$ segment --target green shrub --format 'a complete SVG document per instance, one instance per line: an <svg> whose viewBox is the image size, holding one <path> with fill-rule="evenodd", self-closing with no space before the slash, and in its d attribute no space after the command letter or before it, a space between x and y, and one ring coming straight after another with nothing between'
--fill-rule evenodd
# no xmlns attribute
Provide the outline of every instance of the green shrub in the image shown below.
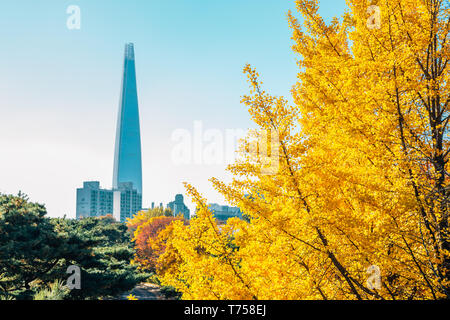
<svg viewBox="0 0 450 320"><path fill-rule="evenodd" d="M50 284L49 288L45 288L45 287L40 290L34 295L33 300L63 300L69 295L70 291L64 283L60 280L57 280Z"/></svg>

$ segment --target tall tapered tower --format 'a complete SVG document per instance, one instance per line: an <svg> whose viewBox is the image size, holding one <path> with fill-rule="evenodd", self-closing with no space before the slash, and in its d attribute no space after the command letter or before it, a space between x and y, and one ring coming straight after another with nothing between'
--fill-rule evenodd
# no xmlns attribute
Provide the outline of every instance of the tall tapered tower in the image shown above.
<svg viewBox="0 0 450 320"><path fill-rule="evenodd" d="M138 199L142 197L142 169L141 150L140 127L138 101L136 78L134 46L132 43L125 44L125 52L122 83L116 133L113 180L113 189L120 190L120 189L135 190L138 196L137 202L135 207L139 207L139 211L143 201ZM130 208L131 211L136 211L136 208Z"/></svg>

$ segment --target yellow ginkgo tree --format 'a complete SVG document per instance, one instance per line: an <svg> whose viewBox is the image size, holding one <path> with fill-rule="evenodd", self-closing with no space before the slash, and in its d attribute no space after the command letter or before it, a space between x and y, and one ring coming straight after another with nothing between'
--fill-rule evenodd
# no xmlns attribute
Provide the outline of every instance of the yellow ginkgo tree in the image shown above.
<svg viewBox="0 0 450 320"><path fill-rule="evenodd" d="M288 17L293 33L293 50L300 55L298 79L292 90L295 105L289 105L285 99L271 96L262 89L256 71L249 66L244 69L251 86L251 93L242 100L259 129L255 135L269 140L255 145L255 136L250 135L240 143L239 160L228 168L235 178L229 185L213 178L212 183L230 203L239 206L249 220L230 219L226 225L218 226L205 201L192 186L187 185L188 191L197 204L197 214L188 227L179 222L173 225L170 233L163 233L167 241L172 263L160 276L164 283L175 287L188 299L437 299L450 297L450 251L448 217L449 180L448 176L449 142L449 30L450 18L449 3L445 0L349 0L347 13L327 24L318 13L319 1L299 0L295 3L301 19L289 12ZM266 170L275 163L263 160L273 155L274 145L277 157L275 170Z"/></svg>

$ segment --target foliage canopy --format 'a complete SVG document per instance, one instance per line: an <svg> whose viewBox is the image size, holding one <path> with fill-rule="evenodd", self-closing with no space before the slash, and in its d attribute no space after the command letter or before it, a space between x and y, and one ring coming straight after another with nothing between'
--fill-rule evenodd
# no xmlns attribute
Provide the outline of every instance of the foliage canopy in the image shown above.
<svg viewBox="0 0 450 320"><path fill-rule="evenodd" d="M257 72L248 65L245 69L251 88L250 94L242 99L260 132L276 132L280 166L272 176L265 173L266 163L249 150L253 138L249 135L241 144L241 159L228 168L235 177L230 185L213 178L212 183L231 203L240 207L251 222L233 219L219 229L203 198L190 184L186 187L199 209L188 227L175 221L169 243L177 257L177 264L162 274L162 282L178 289L185 299L436 299L450 297L450 251L448 217L448 161L450 150L448 135L449 111L449 2L440 0L407 0L373 1L381 13L379 27L374 26L366 0L348 0L348 12L326 24L318 12L318 0L299 0L295 2L303 23L292 13L287 14L293 33L293 50L300 55L298 81L292 89L294 105L289 105L284 98L272 96L262 89ZM380 270L379 286L368 283L368 270Z"/></svg>

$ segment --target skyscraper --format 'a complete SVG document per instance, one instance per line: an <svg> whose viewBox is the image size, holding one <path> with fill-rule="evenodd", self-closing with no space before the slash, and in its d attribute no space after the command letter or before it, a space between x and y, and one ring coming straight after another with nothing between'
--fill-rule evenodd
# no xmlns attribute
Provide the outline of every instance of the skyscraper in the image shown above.
<svg viewBox="0 0 450 320"><path fill-rule="evenodd" d="M142 208L142 173L141 150L140 127L138 101L136 78L134 47L132 43L125 44L125 52L122 83L117 124L116 134L113 177L113 189L136 196L126 197L122 196L120 208L129 208L126 210L121 210L120 220L123 221Z"/></svg>
<svg viewBox="0 0 450 320"><path fill-rule="evenodd" d="M119 107L116 135L113 180L113 188L118 189L121 182L131 182L139 194L142 194L142 176L141 149L140 128L136 77L135 64L134 47L132 43L125 44L125 53L121 93Z"/></svg>
<svg viewBox="0 0 450 320"><path fill-rule="evenodd" d="M134 48L132 43L125 44L125 52L122 82L115 142L115 146L113 180L113 186L112 190L100 189L100 182L85 182L82 188L77 188L77 218L81 218L111 214L116 220L124 222L127 218L131 218L134 214L142 209L142 173L140 127L136 78Z"/></svg>

